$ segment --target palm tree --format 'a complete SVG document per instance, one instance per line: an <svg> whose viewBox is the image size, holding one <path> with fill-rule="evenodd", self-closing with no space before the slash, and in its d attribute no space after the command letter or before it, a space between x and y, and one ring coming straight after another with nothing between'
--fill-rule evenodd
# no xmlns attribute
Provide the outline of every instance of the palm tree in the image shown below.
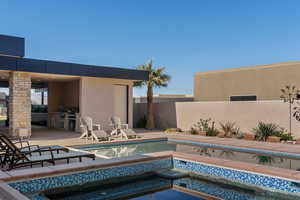
<svg viewBox="0 0 300 200"><path fill-rule="evenodd" d="M291 116L292 118L291 110L292 108L291 107L294 102L294 101L297 97L297 95L299 92L300 91L296 89L296 86L286 85L284 89L281 89L282 95L280 97L284 102L288 102L289 104L289 135L291 135Z"/></svg>
<svg viewBox="0 0 300 200"><path fill-rule="evenodd" d="M141 81L135 82L134 86L136 87L147 86L147 119L146 128L149 129L154 129L155 127L154 120L153 99L153 88L166 87L167 87L170 79L169 75L164 73L165 69L165 67L163 67L156 69L153 68L153 62L151 59L150 61L144 64L138 66L137 69L142 70L148 71L149 73L149 79L146 81Z"/></svg>

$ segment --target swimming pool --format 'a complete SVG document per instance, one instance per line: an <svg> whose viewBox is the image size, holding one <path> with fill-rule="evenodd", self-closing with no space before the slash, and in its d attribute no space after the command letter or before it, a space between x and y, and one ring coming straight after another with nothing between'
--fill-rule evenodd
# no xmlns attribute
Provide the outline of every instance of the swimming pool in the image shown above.
<svg viewBox="0 0 300 200"><path fill-rule="evenodd" d="M128 143L122 143L110 145L94 145L79 147L78 148L82 150L89 151L96 154L97 156L108 159L111 158L125 157L139 154L143 154L156 152L169 151L174 151L183 153L194 154L208 157L212 157L245 162L259 164L288 169L296 170L300 170L300 155L287 153L270 151L255 149L251 149L239 147L233 147L221 145L217 145L194 142L183 141L175 140L161 140L159 141L151 141L136 143L138 142Z"/></svg>

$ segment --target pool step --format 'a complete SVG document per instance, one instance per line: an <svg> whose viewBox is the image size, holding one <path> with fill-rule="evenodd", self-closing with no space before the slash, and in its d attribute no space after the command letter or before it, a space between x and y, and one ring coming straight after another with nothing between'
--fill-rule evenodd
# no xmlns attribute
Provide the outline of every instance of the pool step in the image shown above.
<svg viewBox="0 0 300 200"><path fill-rule="evenodd" d="M177 179L187 177L190 175L188 173L173 169L166 169L164 170L160 170L155 172L156 175L163 178L172 179Z"/></svg>

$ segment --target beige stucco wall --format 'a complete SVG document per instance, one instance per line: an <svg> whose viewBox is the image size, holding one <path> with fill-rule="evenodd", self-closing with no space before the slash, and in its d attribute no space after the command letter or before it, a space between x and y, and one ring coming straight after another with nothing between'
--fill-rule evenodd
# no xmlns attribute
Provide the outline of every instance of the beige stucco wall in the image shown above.
<svg viewBox="0 0 300 200"><path fill-rule="evenodd" d="M131 128L132 126L132 86L133 82L129 80L115 79L102 78L82 77L80 83L80 114L83 116L88 116L93 117L94 123L98 123L102 125L105 129L109 129L109 118L115 114L114 102L114 86L119 84L124 85L129 85L128 112L128 123ZM126 104L126 102L123 103Z"/></svg>
<svg viewBox="0 0 300 200"><path fill-rule="evenodd" d="M244 102L233 102L225 101L223 102L180 102L158 103L154 104L156 127L161 129L178 127L184 130L188 130L197 122L201 119L206 119L210 118L215 121L218 128L219 128L219 122L223 123L228 121L236 123L243 132L252 132L252 129L257 126L259 121L271 123L275 123L288 130L289 124L289 115L288 104L281 101L266 101ZM146 114L146 104L134 104L134 124L136 125L139 119ZM293 118L292 119L292 132L295 137L300 139L300 123Z"/></svg>
<svg viewBox="0 0 300 200"><path fill-rule="evenodd" d="M228 101L230 96L239 95L257 95L257 100L278 100L281 94L279 90L288 84L296 85L295 86L300 89L300 62L292 62L288 63L283 63L251 67L247 67L234 69L228 69L220 71L199 72L194 75L194 91L195 101Z"/></svg>
<svg viewBox="0 0 300 200"><path fill-rule="evenodd" d="M254 127L256 127L259 121L275 123L287 129L288 129L289 125L288 104L280 101L267 101L245 102L180 102L176 103L176 113L177 127L187 130L200 119L212 118L218 126L220 122L224 122L229 121L234 122L240 127L242 131L247 132L251 132ZM298 138L300 137L300 123L293 118L292 121L292 134Z"/></svg>
<svg viewBox="0 0 300 200"><path fill-rule="evenodd" d="M159 103L154 103L154 113L155 127L159 129L174 128L177 126L176 121L176 111L175 102L163 102ZM134 127L139 128L138 125L139 121L145 116L146 116L147 110L147 103L134 103L133 111L133 115Z"/></svg>
<svg viewBox="0 0 300 200"><path fill-rule="evenodd" d="M59 110L59 109L64 108L69 108L74 107L79 108L79 80L76 80L72 81L48 82L48 113L60 111Z"/></svg>

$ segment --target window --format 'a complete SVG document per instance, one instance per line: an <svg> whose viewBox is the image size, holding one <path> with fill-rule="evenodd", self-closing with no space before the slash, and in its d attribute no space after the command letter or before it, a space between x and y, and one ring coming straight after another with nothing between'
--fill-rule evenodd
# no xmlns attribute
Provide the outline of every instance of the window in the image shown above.
<svg viewBox="0 0 300 200"><path fill-rule="evenodd" d="M249 95L247 96L230 96L230 101L255 101L257 100L257 96L255 95Z"/></svg>

